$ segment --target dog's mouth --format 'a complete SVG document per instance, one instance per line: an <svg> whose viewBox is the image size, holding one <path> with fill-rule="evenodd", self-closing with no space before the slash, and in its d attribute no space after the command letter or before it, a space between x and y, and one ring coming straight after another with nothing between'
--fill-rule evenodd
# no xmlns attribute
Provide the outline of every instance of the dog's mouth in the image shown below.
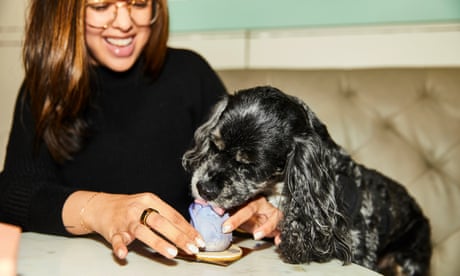
<svg viewBox="0 0 460 276"><path fill-rule="evenodd" d="M195 199L195 203L202 205L210 205L214 211L216 213L220 216L223 216L225 213L225 209L222 208L204 200L205 199Z"/></svg>

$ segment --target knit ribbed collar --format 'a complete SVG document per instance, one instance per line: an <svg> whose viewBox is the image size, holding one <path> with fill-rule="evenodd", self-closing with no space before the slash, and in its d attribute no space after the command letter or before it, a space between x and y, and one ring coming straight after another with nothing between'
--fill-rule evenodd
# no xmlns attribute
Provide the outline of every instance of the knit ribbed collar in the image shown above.
<svg viewBox="0 0 460 276"><path fill-rule="evenodd" d="M92 79L94 80L97 87L102 88L108 88L124 86L137 86L141 81L144 77L144 65L145 63L143 59L138 59L135 63L129 70L122 72L117 72L110 69L104 66L93 66L93 75Z"/></svg>

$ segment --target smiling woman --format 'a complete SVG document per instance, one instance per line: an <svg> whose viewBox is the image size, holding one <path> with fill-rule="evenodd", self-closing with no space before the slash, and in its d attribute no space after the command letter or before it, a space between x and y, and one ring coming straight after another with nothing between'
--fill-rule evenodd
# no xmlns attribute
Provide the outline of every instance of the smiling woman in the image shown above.
<svg viewBox="0 0 460 276"><path fill-rule="evenodd" d="M153 14L153 6L158 13L154 27L138 27L132 23L131 16L125 12L131 9L132 3L110 22L117 27L101 30L87 25L85 20L79 19L80 15L96 8L96 1L76 1L72 3L53 1L49 4L31 4L31 12L34 16L29 17L24 50L24 60L26 72L26 88L33 89L37 91L31 94L32 111L38 119L36 127L38 136L42 135L54 158L61 161L70 158L71 154L79 150L85 130L85 123L80 120L79 113L89 96L87 87L89 82L88 69L89 63L104 65L116 71L124 71L130 68L144 50L148 70L155 76L158 72L164 59L168 34L167 6L165 1L155 1L155 5L149 0L151 11L143 9L146 14ZM97 1L97 6L102 10L111 6L126 6L126 1ZM42 73L50 69L49 79L42 79ZM125 43L124 47L115 46L108 41ZM43 52L51 55L46 59L42 58ZM58 109L62 110L57 115L52 111ZM57 11L52 14L48 11ZM89 51L90 57L86 57Z"/></svg>
<svg viewBox="0 0 460 276"><path fill-rule="evenodd" d="M190 176L183 172L180 157L191 142L194 130L205 118L210 109L226 91L218 76L201 56L191 51L168 48L167 43L169 29L167 0L128 0L124 1L96 0L31 0L23 51L25 78L18 97L3 170L0 175L0 221L20 226L23 230L64 235L79 235L97 233L112 245L113 253L120 259L126 258L129 244L137 239L167 258L174 258L180 250L188 254L195 254L205 245L202 236L188 223L188 206L192 200L189 190ZM243 207L230 223L235 228L247 222L260 209ZM277 209L265 200L256 205L266 210ZM277 223L260 226L265 233L272 233Z"/></svg>

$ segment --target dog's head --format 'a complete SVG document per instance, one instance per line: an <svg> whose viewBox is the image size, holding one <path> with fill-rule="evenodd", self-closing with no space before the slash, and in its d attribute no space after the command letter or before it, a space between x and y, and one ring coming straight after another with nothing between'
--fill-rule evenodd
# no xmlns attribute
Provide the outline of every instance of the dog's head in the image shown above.
<svg viewBox="0 0 460 276"><path fill-rule="evenodd" d="M233 95L229 95L217 105L210 119L195 132L195 146L184 155L183 164L186 169L193 173L192 182L192 193L195 198L207 200L211 205L227 209L241 204L258 194L270 191L277 182L281 181L290 157L295 150L296 140L322 131L323 124L310 120L317 117L312 115L307 107L296 98L286 95L276 88L265 86L238 91Z"/></svg>

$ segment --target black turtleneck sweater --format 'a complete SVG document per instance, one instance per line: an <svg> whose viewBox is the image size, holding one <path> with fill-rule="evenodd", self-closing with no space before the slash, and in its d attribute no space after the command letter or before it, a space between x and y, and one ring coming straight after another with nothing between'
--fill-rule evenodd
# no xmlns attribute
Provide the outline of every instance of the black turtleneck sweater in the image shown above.
<svg viewBox="0 0 460 276"><path fill-rule="evenodd" d="M68 235L62 223L61 213L64 202L71 193L77 190L87 190L129 194L144 192L153 192L187 217L187 208L191 201L189 185L190 179L181 166L181 156L191 144L194 130L205 120L212 106L225 92L225 88L215 73L201 57L189 51L169 49L163 70L156 81L144 76L141 62L136 63L131 70L123 73L116 73L104 68L96 68L92 79L93 101L87 113L87 119L91 126L90 135L83 149L70 160L62 164L56 164L43 144L38 153L34 150L34 125L29 105L20 100L25 91L21 90L18 98L6 155L4 171L0 175L0 221L18 225L26 231L30 231Z"/></svg>

